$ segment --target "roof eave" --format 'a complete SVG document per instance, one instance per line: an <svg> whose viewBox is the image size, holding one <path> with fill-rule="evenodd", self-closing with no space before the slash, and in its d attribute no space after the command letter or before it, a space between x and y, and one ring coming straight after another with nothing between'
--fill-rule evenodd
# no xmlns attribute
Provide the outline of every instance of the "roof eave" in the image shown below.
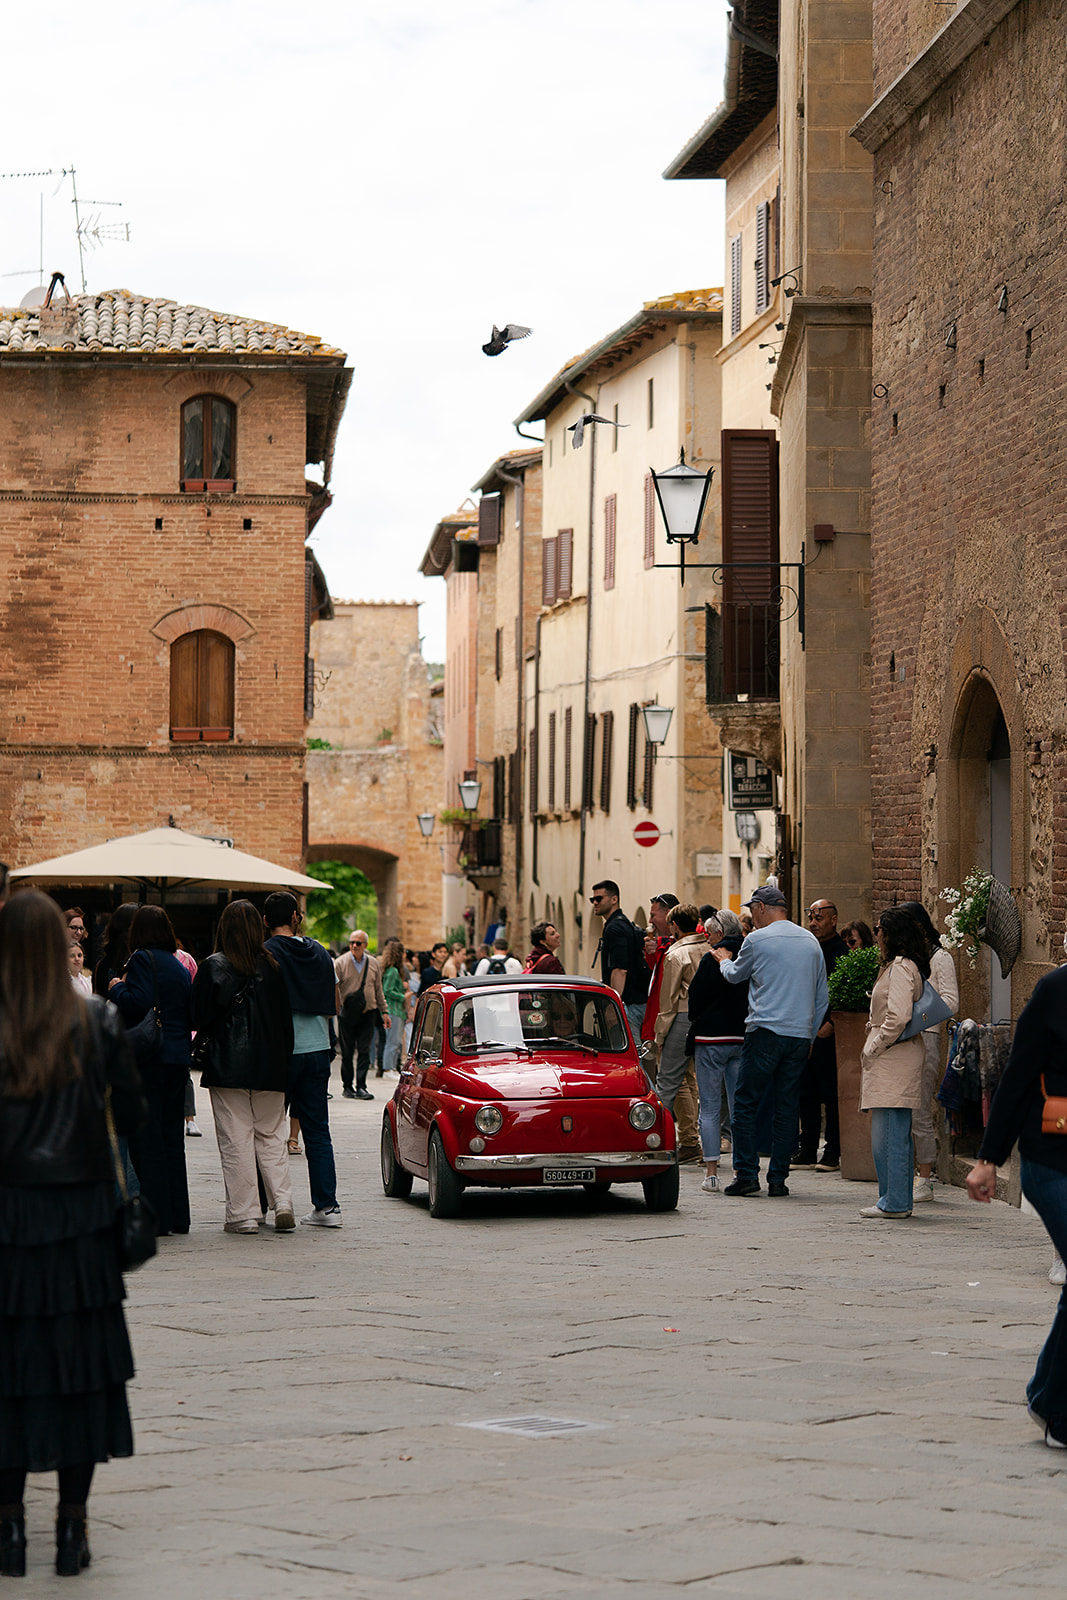
<svg viewBox="0 0 1067 1600"><path fill-rule="evenodd" d="M514 475L540 463L543 453L540 448L522 452L514 452L498 457L482 477L472 485L472 492L488 490L493 483L506 483L511 480L502 476L505 471Z"/></svg>
<svg viewBox="0 0 1067 1600"><path fill-rule="evenodd" d="M643 327L680 323L709 323L722 320L722 309L686 308L672 309L651 307L643 309L593 347L571 366L556 374L513 424L543 420L565 399L576 393L574 382L610 354L613 347Z"/></svg>

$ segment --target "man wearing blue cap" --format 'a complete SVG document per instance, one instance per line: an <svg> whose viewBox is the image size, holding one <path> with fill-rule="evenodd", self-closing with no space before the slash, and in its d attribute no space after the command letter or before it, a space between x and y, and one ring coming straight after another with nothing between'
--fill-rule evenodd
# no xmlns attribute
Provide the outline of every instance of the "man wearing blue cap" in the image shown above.
<svg viewBox="0 0 1067 1600"><path fill-rule="evenodd" d="M726 980L734 984L749 981L749 1011L733 1114L733 1182L723 1191L726 1196L749 1197L761 1194L756 1128L758 1108L769 1083L773 1082L775 1093L771 1154L767 1172L767 1192L770 1197L788 1197L786 1181L797 1135L800 1083L815 1035L828 1009L826 971L820 944L813 934L789 921L787 902L777 886L766 885L756 890L748 903L754 926L734 960L723 945L710 950Z"/></svg>

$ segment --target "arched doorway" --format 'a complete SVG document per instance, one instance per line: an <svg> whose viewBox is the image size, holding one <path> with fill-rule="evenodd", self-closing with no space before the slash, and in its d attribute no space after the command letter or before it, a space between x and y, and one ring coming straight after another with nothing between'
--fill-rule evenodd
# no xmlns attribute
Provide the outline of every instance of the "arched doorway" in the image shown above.
<svg viewBox="0 0 1067 1600"><path fill-rule="evenodd" d="M975 672L967 682L957 705L942 835L949 848L943 852L943 883L960 885L973 866L990 873L1009 887L1013 878L1013 771L1011 735L1004 712L993 686L986 677ZM960 973L964 1004L961 1013L996 1022L1011 1021L1011 978L1001 978L999 963L991 951L983 951L972 974L963 960Z"/></svg>
<svg viewBox="0 0 1067 1600"><path fill-rule="evenodd" d="M388 937L396 936L400 931L398 896L398 857L373 847L348 843L318 842L307 850L308 874L315 876L314 863L320 861L339 861L358 868L373 885L377 900L379 949Z"/></svg>

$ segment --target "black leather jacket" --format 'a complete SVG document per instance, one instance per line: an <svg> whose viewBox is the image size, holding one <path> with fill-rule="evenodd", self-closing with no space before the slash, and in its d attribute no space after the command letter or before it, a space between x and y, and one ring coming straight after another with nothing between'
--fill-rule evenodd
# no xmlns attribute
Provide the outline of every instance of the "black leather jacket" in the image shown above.
<svg viewBox="0 0 1067 1600"><path fill-rule="evenodd" d="M118 1134L137 1131L147 1114L139 1077L122 1024L114 1008L94 996L84 1002L88 1013L86 1030L77 1022L72 1033L72 1049L81 1059L81 1074L58 1091L31 1099L17 1099L4 1093L4 1062L0 1058L0 1183L15 1185L53 1185L113 1180L115 1176L104 1111L106 1085L111 1085L112 1115Z"/></svg>
<svg viewBox="0 0 1067 1600"><path fill-rule="evenodd" d="M203 1034L209 1038L201 1081L205 1088L239 1088L251 1091L281 1091L285 1090L293 1044L292 1014L285 979L278 966L265 955L258 957L255 974L251 979L234 968L225 956L218 952L203 960L198 969L192 992L193 1023L199 1038Z"/></svg>

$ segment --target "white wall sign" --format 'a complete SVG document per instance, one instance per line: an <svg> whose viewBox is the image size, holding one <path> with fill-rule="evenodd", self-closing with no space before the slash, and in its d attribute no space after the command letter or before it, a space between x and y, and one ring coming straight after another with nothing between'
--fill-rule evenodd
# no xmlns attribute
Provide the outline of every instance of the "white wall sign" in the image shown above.
<svg viewBox="0 0 1067 1600"><path fill-rule="evenodd" d="M699 852L696 854L695 873L696 878L722 877L722 854L714 852Z"/></svg>

